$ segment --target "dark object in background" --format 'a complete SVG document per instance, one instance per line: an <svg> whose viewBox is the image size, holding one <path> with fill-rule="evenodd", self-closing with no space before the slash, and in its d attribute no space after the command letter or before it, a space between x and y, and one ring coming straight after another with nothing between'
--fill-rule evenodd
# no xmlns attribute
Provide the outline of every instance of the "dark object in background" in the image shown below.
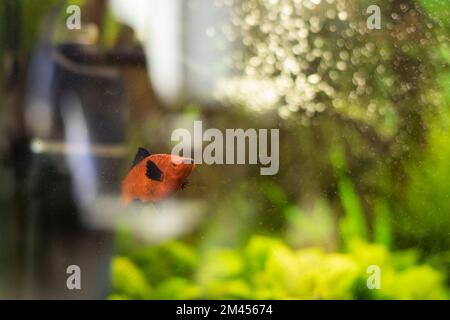
<svg viewBox="0 0 450 320"><path fill-rule="evenodd" d="M28 226L27 243L28 252L25 263L28 270L28 278L26 282L27 296L34 298L103 298L107 292L109 280L108 275L109 259L112 254L112 236L109 232L96 230L87 225L85 219L90 213L75 190L79 183L95 183L94 189L97 195L115 193L119 185L121 157L90 154L76 155L78 145L73 145L72 138L77 139L87 132L87 141L79 140L91 146L121 146L125 138L126 100L124 94L122 80L117 68L94 65L78 54L82 52L95 52L78 44L67 44L56 47L48 58L52 59L53 69L49 100L51 129L48 136L30 137L49 144L65 146L60 153L43 151L35 155L32 162L29 183L30 188L27 221ZM82 275L82 290L68 290L66 286L66 268L72 264L80 266ZM91 167L89 181L84 181L83 173L77 170L77 161L83 167L83 160ZM69 133L72 121L79 132ZM77 52L77 61L72 60L70 53ZM92 194L88 194L93 205ZM91 189L81 190L89 193Z"/></svg>

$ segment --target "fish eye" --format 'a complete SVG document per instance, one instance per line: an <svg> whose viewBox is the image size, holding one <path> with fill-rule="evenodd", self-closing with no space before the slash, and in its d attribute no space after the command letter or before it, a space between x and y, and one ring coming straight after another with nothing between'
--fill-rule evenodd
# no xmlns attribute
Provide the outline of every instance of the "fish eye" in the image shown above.
<svg viewBox="0 0 450 320"><path fill-rule="evenodd" d="M177 164L173 162L172 161L172 166L175 167L177 166Z"/></svg>

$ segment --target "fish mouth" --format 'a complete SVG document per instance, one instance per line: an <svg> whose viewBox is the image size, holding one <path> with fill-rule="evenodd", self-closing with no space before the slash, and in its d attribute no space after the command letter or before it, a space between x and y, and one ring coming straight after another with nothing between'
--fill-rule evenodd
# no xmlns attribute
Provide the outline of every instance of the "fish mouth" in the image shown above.
<svg viewBox="0 0 450 320"><path fill-rule="evenodd" d="M186 162L184 165L182 169L181 167L179 178L181 182L181 188L184 189L189 183L188 179L187 179L194 169L195 167L195 165L192 159L185 158L187 159L192 161L192 162L188 164Z"/></svg>
<svg viewBox="0 0 450 320"><path fill-rule="evenodd" d="M188 165L194 165L194 159L185 157L180 157L174 161L172 161L178 164L183 163L181 164Z"/></svg>
<svg viewBox="0 0 450 320"><path fill-rule="evenodd" d="M187 180L191 173L192 173L193 169L192 167L187 167L184 171L182 175L181 176L181 180L182 182L189 181Z"/></svg>
<svg viewBox="0 0 450 320"><path fill-rule="evenodd" d="M190 175L191 173L195 168L195 164L193 162L189 164L185 164L185 169L184 167L183 173L185 176L186 177Z"/></svg>

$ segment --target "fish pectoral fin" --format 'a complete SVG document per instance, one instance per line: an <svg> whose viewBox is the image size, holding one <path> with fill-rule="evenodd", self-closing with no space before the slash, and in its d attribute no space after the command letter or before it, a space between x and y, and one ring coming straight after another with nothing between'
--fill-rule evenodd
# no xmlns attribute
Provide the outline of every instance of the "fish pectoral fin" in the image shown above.
<svg viewBox="0 0 450 320"><path fill-rule="evenodd" d="M157 181L162 181L163 179L163 174L161 170L159 168L153 161L149 160L148 159L146 166L146 175L149 179Z"/></svg>
<svg viewBox="0 0 450 320"><path fill-rule="evenodd" d="M181 189L185 189L189 184L189 180L184 180L181 184Z"/></svg>
<svg viewBox="0 0 450 320"><path fill-rule="evenodd" d="M132 166L133 167L139 163L140 162L147 157L151 155L151 153L147 150L145 148L139 147L134 159Z"/></svg>

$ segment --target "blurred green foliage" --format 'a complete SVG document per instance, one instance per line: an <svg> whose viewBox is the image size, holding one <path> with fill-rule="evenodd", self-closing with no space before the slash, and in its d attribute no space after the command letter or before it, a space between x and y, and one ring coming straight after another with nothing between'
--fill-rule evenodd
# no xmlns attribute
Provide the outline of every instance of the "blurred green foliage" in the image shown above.
<svg viewBox="0 0 450 320"><path fill-rule="evenodd" d="M346 173L348 171L344 153L340 148L334 147L331 154L331 162L338 178L338 190L340 198L345 214L341 221L341 234L344 241L344 246L346 241L355 237L363 239L367 239L367 228L365 224L364 212L358 196L355 190L353 183Z"/></svg>
<svg viewBox="0 0 450 320"><path fill-rule="evenodd" d="M286 104L298 95L298 90L288 90L285 99L273 106L276 115L248 115L231 98L228 107L216 113L193 104L180 111L193 120L204 118L211 127L276 127L281 129L279 174L269 179L260 176L249 168L202 166L196 179L197 188L191 192L209 203L209 216L190 238L154 246L136 244L132 235L118 231L119 255L111 262L111 299L226 299L447 299L450 264L450 47L450 2L442 0L378 1L382 11L382 29L369 31L364 28L367 16L363 14L372 1L321 1L324 7L310 12L325 26L320 31L310 33L307 40L312 47L301 55L295 54L296 35L291 42L278 40L269 48L284 54L270 56L282 70L286 53L307 64L295 77L288 72L282 80L302 79L316 72L334 88L328 96L317 86L311 86L311 107L320 106L321 112L303 116L305 104L297 106L293 102L286 118ZM0 3L0 15L4 16L4 30L18 30L0 35L0 59L17 55L18 62L31 53L53 9L58 12L57 29L53 38L56 42L68 41L64 22L67 15L62 4L85 6L88 0L55 1L8 0ZM243 27L249 58L266 51L267 38L279 39L290 34L274 25L267 33L251 32L264 24L256 23ZM154 116L151 124L139 126L130 122L130 141L142 141L142 127L155 132L145 134L163 145L161 132L165 119ZM100 45L111 48L116 42L121 27L107 10L101 32ZM366 284L370 264L381 267L381 290L369 290ZM270 80L279 79L280 69L265 73ZM282 8L271 2L270 8L278 13ZM256 6L247 6L243 13L251 13ZM336 77L337 66L345 64ZM266 2L242 1L259 5ZM242 70L252 64L243 62ZM333 58L324 60L325 52Z"/></svg>
<svg viewBox="0 0 450 320"><path fill-rule="evenodd" d="M410 161L410 170L405 171L411 181L396 205L389 202L389 198L379 196L374 199L372 223L368 221L362 198L350 173L346 152L336 144L330 150L330 163L337 181L337 195L343 210L342 215L337 219L330 202L323 198L316 199L311 209L304 209L290 200L285 190L275 183L266 180L248 181L217 203L216 214L211 223L204 226L204 235L193 241L171 241L155 246L148 246L135 243L131 234L118 233L119 254L112 263L112 279L125 278L117 273L133 274L140 273L139 278L144 279L138 291L130 280L130 289L113 281L111 299L138 299L144 297L150 299L446 299L450 297L446 281L448 277L448 248L445 230L447 226L447 180L445 151L448 147L448 135L431 130L429 139L431 151L416 155L423 158L418 166L416 161ZM258 206L251 206L246 194L250 190L254 190L255 184L277 215L285 219L285 227L269 230L270 236L256 235L255 228L236 221L248 221L260 210ZM366 284L370 275L367 268L372 265L379 266L381 271L381 288L369 290ZM394 237L405 238L404 246L417 248L399 250L394 247ZM439 247L425 251L427 240ZM117 267L117 261L127 261L128 269ZM414 232L420 223L423 227L419 233ZM405 214L395 215L403 209L408 210ZM270 224L262 229L266 234ZM446 126L435 126L445 131ZM335 233L341 241L336 243ZM432 197L436 202L426 201ZM442 123L442 115L437 118ZM240 213L233 216L230 212ZM437 230L430 234L428 230Z"/></svg>
<svg viewBox="0 0 450 320"><path fill-rule="evenodd" d="M409 184L402 203L405 212L397 218L400 225L398 229L400 234L409 245L420 245L432 252L449 250L450 244L449 232L450 228L450 126L449 118L450 113L448 110L441 112L430 120L430 128L428 136L428 144L423 156L419 156L414 164L410 164L407 168L407 173L409 177ZM403 208L397 208L400 212Z"/></svg>
<svg viewBox="0 0 450 320"><path fill-rule="evenodd" d="M355 239L349 242L346 253L329 253L316 247L294 250L278 239L262 236L254 236L241 248L208 247L204 251L181 242L168 242L155 247L144 246L133 250L129 255L116 257L112 263L112 273L113 292L108 298L113 299L139 299L143 298L156 299L448 299L449 295L445 286L444 275L427 264L418 264L417 255L414 251L390 252L383 244L370 244L364 241ZM381 288L369 290L366 284L368 278L367 267L375 264L381 268Z"/></svg>

